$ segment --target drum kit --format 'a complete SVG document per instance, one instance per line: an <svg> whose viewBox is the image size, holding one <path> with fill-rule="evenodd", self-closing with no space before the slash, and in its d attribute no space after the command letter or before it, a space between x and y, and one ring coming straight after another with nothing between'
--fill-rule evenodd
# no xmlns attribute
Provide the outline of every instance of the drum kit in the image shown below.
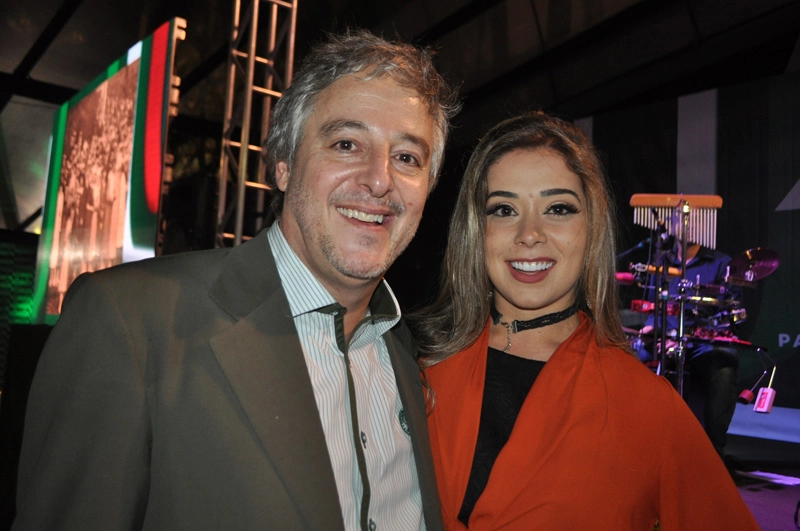
<svg viewBox="0 0 800 531"><path fill-rule="evenodd" d="M780 259L776 251L759 247L742 252L729 261L722 284L704 284L686 277L686 271L693 254L701 245L712 250L716 244L716 211L723 203L719 196L694 195L636 194L630 200L634 210L634 223L652 229L651 237L644 241L653 243L648 264L630 264L628 272L617 273L617 282L622 285L637 284L653 294L647 299L631 301L631 311L640 314L653 314L655 327L645 327L647 331L623 328L635 351L645 344L652 345L653 366L657 373L672 376L678 392L683 395L685 352L688 343L698 341L729 346L743 345L767 356L766 350L736 337L736 327L747 319L747 313L740 299L742 288L752 288L778 268ZM668 263L667 256L669 249L662 249L673 236L678 248L679 264ZM670 315L678 323L677 327L667 327ZM617 257L625 256L630 250Z"/></svg>
<svg viewBox="0 0 800 531"><path fill-rule="evenodd" d="M689 331L690 335L702 340L730 342L738 342L733 333L736 326L747 320L747 313L738 297L737 286L755 287L757 281L764 278L776 270L779 264L779 259L776 252L768 249L756 248L744 252L734 258L728 267L729 274L723 284L701 284L686 280L683 293L667 294L666 315L676 317L680 316L680 303L684 302L684 310L694 314L696 325ZM648 300L634 299L631 304L631 311L642 313L653 313L657 304ZM625 327L626 334L639 336L640 331ZM618 282L627 284L630 277L618 274ZM642 268L641 264L631 264L632 272ZM637 279L637 274L632 274L634 281L642 285ZM654 286L645 286L645 288L654 289Z"/></svg>

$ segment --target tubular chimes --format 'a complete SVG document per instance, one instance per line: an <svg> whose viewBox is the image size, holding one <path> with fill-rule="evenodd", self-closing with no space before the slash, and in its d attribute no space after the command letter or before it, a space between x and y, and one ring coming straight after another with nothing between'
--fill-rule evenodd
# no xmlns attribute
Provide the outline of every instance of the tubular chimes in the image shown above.
<svg viewBox="0 0 800 531"><path fill-rule="evenodd" d="M688 242L697 243L712 249L716 248L716 212L722 205L722 197L715 195L659 194L635 194L631 197L630 204L634 209L634 224L654 230L663 222L666 231L671 235L682 238L682 226L681 217L684 210L688 212L687 238Z"/></svg>

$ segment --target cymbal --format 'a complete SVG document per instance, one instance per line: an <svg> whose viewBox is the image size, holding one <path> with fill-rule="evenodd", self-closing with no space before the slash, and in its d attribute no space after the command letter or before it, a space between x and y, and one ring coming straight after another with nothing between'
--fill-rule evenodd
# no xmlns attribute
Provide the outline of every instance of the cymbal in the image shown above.
<svg viewBox="0 0 800 531"><path fill-rule="evenodd" d="M740 303L734 299L728 299L706 296L682 295L670 296L670 300L678 302L682 300L687 304L695 305L697 306L738 307Z"/></svg>
<svg viewBox="0 0 800 531"><path fill-rule="evenodd" d="M772 273L778 268L780 261L778 253L773 250L762 248L756 248L745 251L733 258L729 264L731 280L735 283L741 283L746 285L766 277Z"/></svg>

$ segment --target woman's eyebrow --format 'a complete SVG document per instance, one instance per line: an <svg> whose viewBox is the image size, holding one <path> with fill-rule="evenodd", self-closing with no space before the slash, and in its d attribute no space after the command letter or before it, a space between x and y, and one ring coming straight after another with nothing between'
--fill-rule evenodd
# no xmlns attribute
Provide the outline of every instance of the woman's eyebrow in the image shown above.
<svg viewBox="0 0 800 531"><path fill-rule="evenodd" d="M508 191L496 191L489 193L488 198L498 197L514 199L519 197L518 194Z"/></svg>
<svg viewBox="0 0 800 531"><path fill-rule="evenodd" d="M551 189L547 189L540 192L541 197L547 197L564 194L568 194L573 196L577 199L581 199L580 198L577 193L570 189L562 188L555 188Z"/></svg>

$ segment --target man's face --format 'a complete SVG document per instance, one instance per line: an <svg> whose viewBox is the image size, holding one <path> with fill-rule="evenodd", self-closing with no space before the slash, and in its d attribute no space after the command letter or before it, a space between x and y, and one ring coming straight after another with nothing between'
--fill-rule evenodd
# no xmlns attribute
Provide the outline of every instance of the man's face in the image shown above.
<svg viewBox="0 0 800 531"><path fill-rule="evenodd" d="M340 79L321 92L314 109L307 122L294 166L291 170L285 162L277 163L276 174L278 188L285 192L284 209L280 224L287 241L305 264L336 297L337 290L376 282L406 247L415 234L428 192L435 126L424 101L412 90L401 87L389 76L365 81L362 76L352 75Z"/></svg>

